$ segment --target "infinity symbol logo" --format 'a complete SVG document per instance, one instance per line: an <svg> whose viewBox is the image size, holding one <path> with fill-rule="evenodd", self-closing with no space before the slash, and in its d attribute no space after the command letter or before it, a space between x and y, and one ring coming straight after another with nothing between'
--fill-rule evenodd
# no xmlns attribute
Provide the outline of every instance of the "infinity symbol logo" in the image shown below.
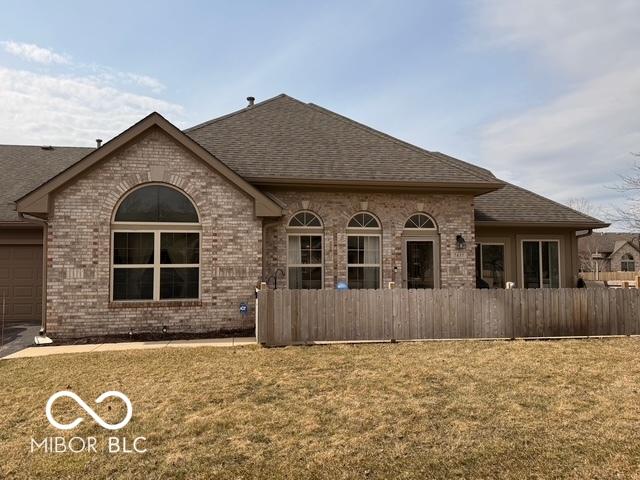
<svg viewBox="0 0 640 480"><path fill-rule="evenodd" d="M51 425L60 430L69 430L74 428L82 422L83 418L79 417L70 423L66 424L61 424L54 419L51 411L54 402L61 397L67 397L72 399L79 405L102 427L109 430L117 430L122 428L128 424L132 416L132 405L128 397L119 391L107 391L100 395L95 401L98 404L102 402L107 398L114 397L121 399L127 407L127 412L125 418L120 422L116 424L111 424L106 422L90 407L78 395L71 391L60 391L51 396L47 402L45 410L46 415Z"/></svg>

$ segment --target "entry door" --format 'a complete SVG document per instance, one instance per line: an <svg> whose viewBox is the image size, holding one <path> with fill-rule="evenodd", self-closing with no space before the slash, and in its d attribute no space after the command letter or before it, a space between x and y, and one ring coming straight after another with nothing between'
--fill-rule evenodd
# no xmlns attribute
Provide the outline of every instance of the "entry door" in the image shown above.
<svg viewBox="0 0 640 480"><path fill-rule="evenodd" d="M430 289L435 288L436 282L435 242L431 240L407 240L406 245L406 272L407 288L412 289Z"/></svg>

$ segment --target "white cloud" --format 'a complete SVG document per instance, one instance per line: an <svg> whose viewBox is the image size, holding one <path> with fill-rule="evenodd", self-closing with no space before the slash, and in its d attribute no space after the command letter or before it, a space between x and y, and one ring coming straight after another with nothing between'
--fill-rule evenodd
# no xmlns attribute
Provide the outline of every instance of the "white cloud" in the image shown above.
<svg viewBox="0 0 640 480"><path fill-rule="evenodd" d="M153 97L131 93L123 89L116 88L94 77L84 76L66 76L37 73L0 67L0 139L0 143L25 144L81 145L91 146L96 138L109 139L153 111L157 111L174 121L183 115L183 109L178 105Z"/></svg>
<svg viewBox="0 0 640 480"><path fill-rule="evenodd" d="M136 74L132 73L122 73L123 78L131 82L140 86L148 88L154 92L158 93L164 90L165 86L158 80L154 78L149 76Z"/></svg>
<svg viewBox="0 0 640 480"><path fill-rule="evenodd" d="M560 81L565 92L538 106L495 121L482 131L482 158L499 176L562 201L574 197L586 197L605 206L620 199L618 195L606 186L616 182L617 174L626 170L634 163L629 151L640 151L640 132L637 127L640 102L640 2L584 0L577 2L560 2L552 0L539 0L535 2L513 2L509 0L487 0L480 3L475 20L482 30L484 47L510 49L535 61L537 66L547 70L555 82Z"/></svg>
<svg viewBox="0 0 640 480"><path fill-rule="evenodd" d="M33 62L44 64L71 64L70 56L59 54L49 49L43 48L33 44L25 43L21 43L13 41L3 41L1 43L5 51L10 54L24 59Z"/></svg>

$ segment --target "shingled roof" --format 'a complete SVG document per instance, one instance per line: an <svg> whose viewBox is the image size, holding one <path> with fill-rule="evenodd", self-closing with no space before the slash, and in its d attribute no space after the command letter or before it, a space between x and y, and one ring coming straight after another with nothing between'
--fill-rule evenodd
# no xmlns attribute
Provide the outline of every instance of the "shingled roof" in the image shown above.
<svg viewBox="0 0 640 480"><path fill-rule="evenodd" d="M248 180L257 184L304 182L302 183L385 184L399 183L428 186L449 186L491 191L504 184L489 172L448 156L424 150L313 104L307 104L283 94L276 97L186 130L187 134Z"/></svg>
<svg viewBox="0 0 640 480"><path fill-rule="evenodd" d="M622 246L627 243L631 244L636 249L640 249L640 234L636 233L616 232L595 232L591 235L579 239L579 250L590 254L595 253L601 253L608 256Z"/></svg>
<svg viewBox="0 0 640 480"><path fill-rule="evenodd" d="M20 197L39 186L49 179L90 153L95 148L46 146L0 145L0 170L1 174L0 187L0 222L19 221L13 202Z"/></svg>
<svg viewBox="0 0 640 480"><path fill-rule="evenodd" d="M606 227L605 223L529 191L501 181L488 170L438 152L424 150L315 105L301 102L285 95L279 96L183 131L190 137L245 179L259 186L279 183L401 185L426 188L430 185L472 189L479 195L475 199L475 221L481 224L565 226L578 229ZM52 147L0 145L0 222L19 220L12 203L91 153L95 149L80 147Z"/></svg>
<svg viewBox="0 0 640 480"><path fill-rule="evenodd" d="M538 224L548 226L571 226L582 229L595 228L603 228L610 225L599 220L520 187L507 183L502 189L475 197L475 221L479 223L513 225L522 224Z"/></svg>

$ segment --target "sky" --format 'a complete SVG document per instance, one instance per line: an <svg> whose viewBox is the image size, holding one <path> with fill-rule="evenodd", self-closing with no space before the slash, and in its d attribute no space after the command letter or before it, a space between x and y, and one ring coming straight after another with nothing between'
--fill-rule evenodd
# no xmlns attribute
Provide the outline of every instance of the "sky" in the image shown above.
<svg viewBox="0 0 640 480"><path fill-rule="evenodd" d="M427 149L441 151L492 170L498 177L561 202L583 197L593 204L601 218L609 219L608 210L624 201L614 187L639 159L631 153L640 151L640 0L590 0L314 1L225 2L203 1L104 2L76 1L40 2L3 0L0 22L0 143L15 144L94 146L96 137L107 140L155 110L183 129L244 107L248 95L260 101L282 93L319 105Z"/></svg>

